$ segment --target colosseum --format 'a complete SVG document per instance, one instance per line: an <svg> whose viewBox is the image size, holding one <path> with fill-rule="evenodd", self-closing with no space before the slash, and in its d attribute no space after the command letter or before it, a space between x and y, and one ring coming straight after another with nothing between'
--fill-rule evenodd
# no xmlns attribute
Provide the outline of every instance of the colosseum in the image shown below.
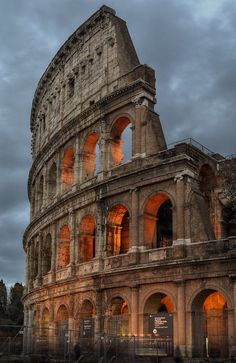
<svg viewBox="0 0 236 363"><path fill-rule="evenodd" d="M24 349L27 355L34 352L67 353L78 343L85 355L96 346L103 344L102 354L108 354L113 341L116 341L116 356L132 351L133 356L171 356L178 354L191 362L203 357L227 359L236 354L236 224L232 220L221 171L226 159L190 139L167 146L158 114L153 110L156 102L155 74L153 69L140 63L125 22L117 16L114 9L103 6L75 31L58 51L39 81L32 104L31 121L33 163L29 174L28 187L31 210L31 219L23 238L24 249L26 253L26 285L24 297L25 317Z"/></svg>

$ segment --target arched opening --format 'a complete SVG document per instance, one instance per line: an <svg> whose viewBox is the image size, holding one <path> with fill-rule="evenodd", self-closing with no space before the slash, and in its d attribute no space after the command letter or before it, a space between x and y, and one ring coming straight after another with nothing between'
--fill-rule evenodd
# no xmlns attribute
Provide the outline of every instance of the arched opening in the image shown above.
<svg viewBox="0 0 236 363"><path fill-rule="evenodd" d="M79 246L79 254L78 258L79 262L85 262L90 260L94 258L95 256L95 237L96 233L95 220L91 215L87 215L82 218L79 229L79 234L78 238Z"/></svg>
<svg viewBox="0 0 236 363"><path fill-rule="evenodd" d="M56 193L57 175L57 168L55 163L53 163L50 168L49 170L48 177L48 188L49 198L53 198L54 197Z"/></svg>
<svg viewBox="0 0 236 363"><path fill-rule="evenodd" d="M170 199L166 194L162 193L158 193L151 197L146 204L144 211L144 244L149 248L154 248L167 247L172 245L173 235L173 208L172 203Z"/></svg>
<svg viewBox="0 0 236 363"><path fill-rule="evenodd" d="M42 315L41 326L41 340L40 344L41 348L41 351L45 353L48 351L49 345L49 326L50 316L48 308L45 308L43 311Z"/></svg>
<svg viewBox="0 0 236 363"><path fill-rule="evenodd" d="M129 312L128 305L126 301L120 297L114 297L109 305L106 313L107 319L107 334L112 336L115 335L115 336L120 335L124 336L125 335L129 335Z"/></svg>
<svg viewBox="0 0 236 363"><path fill-rule="evenodd" d="M48 273L51 269L52 248L52 239L50 234L47 234L47 235L44 241L43 240L42 258L42 274L44 275Z"/></svg>
<svg viewBox="0 0 236 363"><path fill-rule="evenodd" d="M41 209L43 205L44 189L44 178L42 174L39 181L38 190L38 194L37 192L38 199L37 197L38 201L38 210L40 210Z"/></svg>
<svg viewBox="0 0 236 363"><path fill-rule="evenodd" d="M84 146L83 150L82 163L82 173L83 181L92 177L99 171L100 167L100 161L99 157L100 155L100 151L98 142L99 138L98 139L98 134L94 132L89 135L86 140Z"/></svg>
<svg viewBox="0 0 236 363"><path fill-rule="evenodd" d="M56 317L57 327L58 341L58 345L57 349L58 353L63 352L65 351L67 342L68 326L68 322L69 316L68 311L65 305L61 305L58 310Z"/></svg>
<svg viewBox="0 0 236 363"><path fill-rule="evenodd" d="M68 225L65 225L61 227L59 235L58 255L58 268L64 268L69 265L70 261L70 231Z"/></svg>
<svg viewBox="0 0 236 363"><path fill-rule="evenodd" d="M227 358L228 354L228 325L227 302L224 296L218 291L208 289L210 290L205 290L198 294L195 298L192 305L192 323L193 357Z"/></svg>
<svg viewBox="0 0 236 363"><path fill-rule="evenodd" d="M107 225L107 256L123 254L128 252L129 248L129 213L126 207L122 204L118 204L111 209L108 214Z"/></svg>
<svg viewBox="0 0 236 363"><path fill-rule="evenodd" d="M235 207L232 203L228 203L228 205L227 206L223 208L222 215L222 225L223 233L224 237L229 237L236 236L236 212Z"/></svg>
<svg viewBox="0 0 236 363"><path fill-rule="evenodd" d="M88 300L84 300L81 307L80 314L81 331L81 335L83 339L82 343L84 348L86 347L87 348L92 347L94 335L94 322L95 310L93 304Z"/></svg>
<svg viewBox="0 0 236 363"><path fill-rule="evenodd" d="M132 131L130 127L131 126L131 122L129 118L125 117L120 117L115 123L112 128L111 133L111 166L117 166L131 159L132 155Z"/></svg>
<svg viewBox="0 0 236 363"><path fill-rule="evenodd" d="M158 331L156 333L160 338L170 340L172 343L173 337L173 319L174 305L171 298L167 295L163 293L155 293L149 297L146 302L144 308L144 312L143 331L144 335L154 335L154 329ZM162 319L164 317L168 324L168 328L162 328L158 330L158 324Z"/></svg>
<svg viewBox="0 0 236 363"><path fill-rule="evenodd" d="M68 147L65 151L61 169L61 178L64 189L68 189L69 188L73 185L74 181L74 163L75 159L74 150L72 147Z"/></svg>

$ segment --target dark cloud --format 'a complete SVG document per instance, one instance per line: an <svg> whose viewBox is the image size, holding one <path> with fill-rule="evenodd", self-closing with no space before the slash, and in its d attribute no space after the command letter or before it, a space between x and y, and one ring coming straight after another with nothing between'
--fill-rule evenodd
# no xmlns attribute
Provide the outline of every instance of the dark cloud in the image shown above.
<svg viewBox="0 0 236 363"><path fill-rule="evenodd" d="M235 153L235 120L236 74L235 64L236 54L235 38L236 30L236 3L229 0L187 0L138 0L120 1L110 0L105 3L116 9L118 15L126 20L141 62L149 64L156 70L158 101L156 108L161 118L167 141L171 142L188 137L194 138L211 149L226 154ZM29 121L32 98L38 81L56 51L75 29L104 3L99 0L54 0L46 1L13 0L0 2L0 44L1 48L0 67L0 118L1 122L0 155L1 176L0 183L0 225L1 229L0 252L0 277L11 283L17 280L23 281L24 271L24 261L22 247L22 234L29 221L26 189L28 172L31 163Z"/></svg>

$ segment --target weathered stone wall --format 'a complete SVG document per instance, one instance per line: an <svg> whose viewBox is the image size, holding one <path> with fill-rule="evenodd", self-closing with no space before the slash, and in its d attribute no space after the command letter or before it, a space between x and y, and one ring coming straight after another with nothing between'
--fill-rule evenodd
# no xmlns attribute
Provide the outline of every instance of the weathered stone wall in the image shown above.
<svg viewBox="0 0 236 363"><path fill-rule="evenodd" d="M160 306L173 314L174 324L173 344L180 347L182 354L191 357L197 349L204 350L203 343L197 343L193 333L197 328L194 316L200 312L204 316L204 302L209 298L219 297L225 301L225 308L220 312L226 316L227 338L220 355L229 355L236 345L236 315L233 308L236 303L235 270L236 246L235 236L226 236L222 211L226 202L223 196L222 183L218 168L221 159L190 143L180 143L167 150L159 116L154 112L155 96L155 72L147 66L140 65L124 21L115 16L114 11L104 6L71 36L56 55L39 82L33 103L31 119L33 156L33 163L29 176L28 186L31 205L31 221L24 234L24 248L27 254L25 304L25 324L31 329L35 326L55 331L60 321L67 320L67 329L81 333L81 318L89 313L95 320L94 334L98 337L101 332L110 333L109 322L115 314L124 315L124 334L142 335L147 333L146 315L150 306L158 311ZM131 159L125 162L123 158L125 146L130 149ZM130 126L130 144L126 142L123 136ZM26 351L32 342L29 333L25 338ZM213 349L215 343L210 336Z"/></svg>

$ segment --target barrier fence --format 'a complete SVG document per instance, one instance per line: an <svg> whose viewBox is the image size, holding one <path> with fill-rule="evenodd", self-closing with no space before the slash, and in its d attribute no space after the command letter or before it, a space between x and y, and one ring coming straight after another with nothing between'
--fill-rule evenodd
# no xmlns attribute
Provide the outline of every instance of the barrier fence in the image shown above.
<svg viewBox="0 0 236 363"><path fill-rule="evenodd" d="M82 356L81 362L98 362L99 360L104 363L109 363L111 359L122 362L136 362L137 357L173 356L173 344L171 338L159 339L151 336L145 337L110 335L102 334L95 340L93 336L81 337L78 330L42 329L35 329L26 327L22 327L14 337L0 337L0 355L19 355L31 357L44 357L44 362L55 362L55 361L72 363Z"/></svg>

